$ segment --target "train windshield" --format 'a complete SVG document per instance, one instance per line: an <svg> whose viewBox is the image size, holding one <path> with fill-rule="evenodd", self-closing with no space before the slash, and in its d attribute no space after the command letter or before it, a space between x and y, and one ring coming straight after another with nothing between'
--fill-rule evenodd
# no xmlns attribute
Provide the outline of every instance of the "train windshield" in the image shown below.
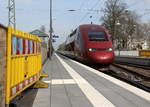
<svg viewBox="0 0 150 107"><path fill-rule="evenodd" d="M89 40L92 41L107 41L107 37L105 33L101 31L92 31L88 33Z"/></svg>

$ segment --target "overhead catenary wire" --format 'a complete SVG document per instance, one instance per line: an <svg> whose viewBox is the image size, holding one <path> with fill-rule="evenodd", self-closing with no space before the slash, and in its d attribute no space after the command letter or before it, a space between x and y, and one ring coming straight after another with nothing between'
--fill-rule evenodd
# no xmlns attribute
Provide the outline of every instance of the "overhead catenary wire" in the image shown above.
<svg viewBox="0 0 150 107"><path fill-rule="evenodd" d="M89 0L87 0L85 3L85 0L81 3L79 10L82 10L86 2L87 4L91 1ZM88 16L89 12L87 12L79 21L79 23L83 22L81 21L84 20L84 17Z"/></svg>
<svg viewBox="0 0 150 107"><path fill-rule="evenodd" d="M150 14L150 10L149 12L144 13L141 15L138 16L141 18L142 18L142 17Z"/></svg>
<svg viewBox="0 0 150 107"><path fill-rule="evenodd" d="M98 21L96 22L100 21L100 20L99 16L97 16L94 21Z"/></svg>
<svg viewBox="0 0 150 107"><path fill-rule="evenodd" d="M90 13L91 15L91 16L95 13L89 12L91 13L88 12L81 18L80 23L82 22L87 18L89 17L87 17ZM98 4L100 1L101 0L97 0L97 2L89 9L87 10L91 11L89 10L93 11L92 10L94 11L94 9ZM126 8L129 9L135 6L141 2L137 2L137 1L133 3ZM146 15L150 14L149 12L147 12L142 15L139 16L142 17ZM94 21L98 20L98 16L97 16Z"/></svg>
<svg viewBox="0 0 150 107"><path fill-rule="evenodd" d="M138 1L135 2L130 5L129 5L127 9L129 9L135 6L141 2L136 2Z"/></svg>
<svg viewBox="0 0 150 107"><path fill-rule="evenodd" d="M88 4L90 1L93 2L93 0L86 0L86 3L85 0L81 3L81 4L79 9L77 10L81 11L82 10L87 11L84 16L81 17L79 21L79 25L80 24L87 18L90 13L90 11L92 11L97 4L98 1L101 1L99 0L97 0L95 4L94 2L94 5L89 9L83 9L84 6L88 5ZM91 4L91 3L90 2L90 4ZM78 24L77 25L78 27Z"/></svg>
<svg viewBox="0 0 150 107"><path fill-rule="evenodd" d="M84 6L84 5L90 1L91 0L86 0L86 3L85 0L83 0L83 1L80 6L79 9L80 11Z"/></svg>
<svg viewBox="0 0 150 107"><path fill-rule="evenodd" d="M97 0L96 2L91 8L87 10L88 12L80 19L79 23L81 24L87 17L94 9L99 3L101 0ZM90 13L90 11L91 11L91 12Z"/></svg>
<svg viewBox="0 0 150 107"><path fill-rule="evenodd" d="M141 3L141 2L138 2L137 1L131 4L131 5L129 5L127 9L129 9L132 8L138 5L139 3ZM145 11L148 11L144 13L142 15L139 15L139 18L142 18L142 17L150 14L150 10L145 9ZM142 1L143 2L143 1Z"/></svg>

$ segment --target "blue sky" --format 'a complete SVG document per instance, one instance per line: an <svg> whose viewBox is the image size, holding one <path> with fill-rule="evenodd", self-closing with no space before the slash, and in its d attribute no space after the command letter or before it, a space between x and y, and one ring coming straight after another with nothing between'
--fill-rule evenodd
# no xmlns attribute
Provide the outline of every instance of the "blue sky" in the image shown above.
<svg viewBox="0 0 150 107"><path fill-rule="evenodd" d="M67 35L80 24L90 23L92 21L96 24L100 24L99 18L104 14L102 12L88 11L88 9L99 10L100 10L105 7L104 6L104 2L107 0L53 0L53 26L55 34L59 35L60 37L55 44L57 45L61 43L65 40ZM49 27L49 0L16 0L16 16L17 28L22 30L26 32L29 32L40 27L42 25L46 25L48 31ZM141 15L147 12L148 9L150 9L150 0L122 0L127 3L129 7L127 8L130 10L134 10L139 14ZM0 0L0 23L6 25L7 25L8 21L8 11L7 6L8 0ZM142 21L147 23L150 19L150 14L149 14L142 17ZM66 11L70 9L74 9L77 11L72 12L68 11ZM92 18L89 17L92 16Z"/></svg>

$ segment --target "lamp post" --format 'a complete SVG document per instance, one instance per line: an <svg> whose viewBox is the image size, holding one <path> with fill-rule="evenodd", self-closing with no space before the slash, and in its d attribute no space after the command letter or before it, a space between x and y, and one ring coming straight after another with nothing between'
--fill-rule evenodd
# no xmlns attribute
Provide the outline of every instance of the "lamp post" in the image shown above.
<svg viewBox="0 0 150 107"><path fill-rule="evenodd" d="M49 36L50 34L49 41L49 54L48 52L49 56L48 54L50 60L51 58L53 49L52 51L52 0L50 0L50 29L49 34L50 32Z"/></svg>
<svg viewBox="0 0 150 107"><path fill-rule="evenodd" d="M116 21L115 19L114 30L114 35L112 36L116 36L117 35L118 37L117 32L117 27L121 25L120 21L119 20L118 18ZM120 40L119 37L117 42L119 43L116 43L119 53L119 57L120 55L120 46L121 48L120 44ZM113 41L114 43L114 38Z"/></svg>

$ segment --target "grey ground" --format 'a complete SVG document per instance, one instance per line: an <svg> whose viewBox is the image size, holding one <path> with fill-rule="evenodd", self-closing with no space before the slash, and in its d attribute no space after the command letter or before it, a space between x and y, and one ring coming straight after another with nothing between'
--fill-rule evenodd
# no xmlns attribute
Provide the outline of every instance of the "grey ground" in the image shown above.
<svg viewBox="0 0 150 107"><path fill-rule="evenodd" d="M23 101L19 104L19 107L93 107L93 106L80 89L77 84L60 84L55 85L49 84L49 88L45 89L39 89L38 91L36 90L31 89L31 91L27 92L27 94ZM150 102L145 100L126 90L99 76L87 70L72 62L65 57L60 57L68 64L78 73L85 79L97 90L104 96L112 103L117 107L150 107ZM72 79L72 78L68 73L63 66L56 57L54 54L51 61L49 60L47 61L43 68L43 71L49 74L49 76L50 77L42 79L48 81L56 79Z"/></svg>

